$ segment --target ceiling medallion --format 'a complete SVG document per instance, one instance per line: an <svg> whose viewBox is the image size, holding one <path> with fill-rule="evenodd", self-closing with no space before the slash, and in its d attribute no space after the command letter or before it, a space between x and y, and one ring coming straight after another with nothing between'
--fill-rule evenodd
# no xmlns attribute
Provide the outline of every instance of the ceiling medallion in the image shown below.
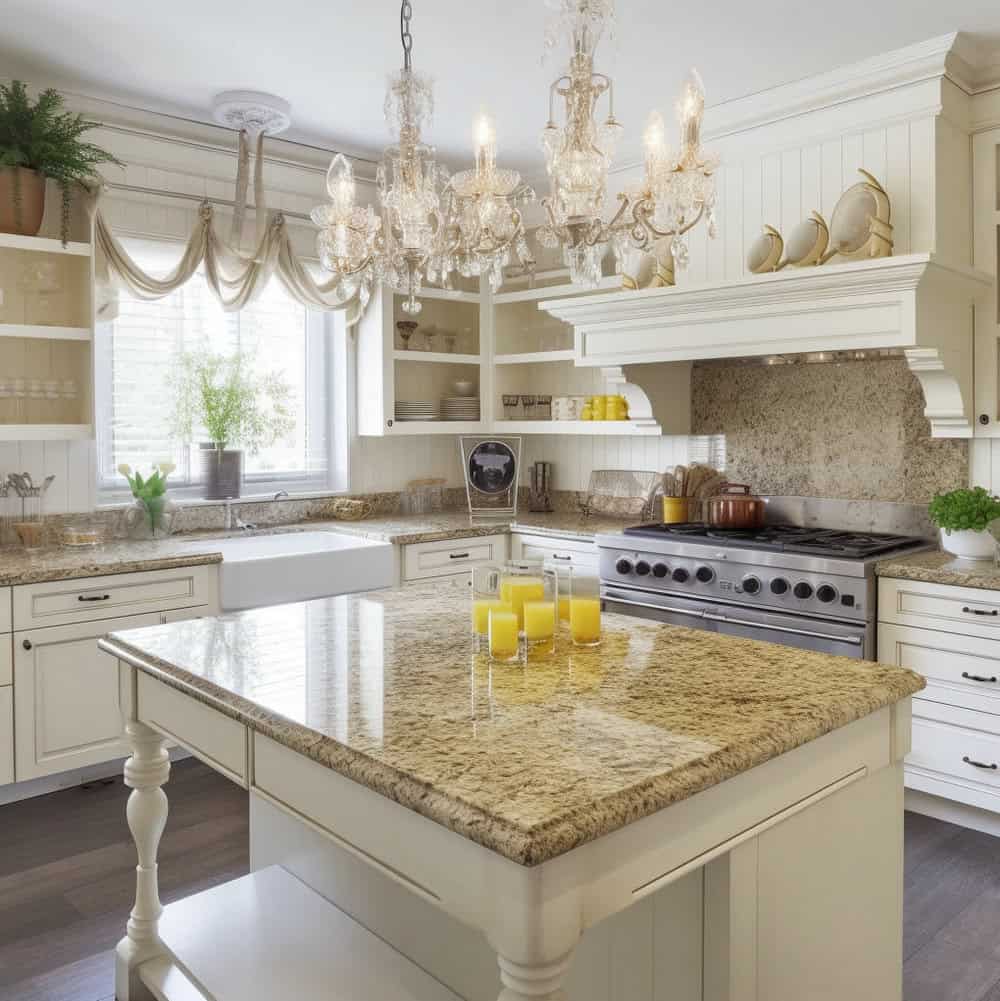
<svg viewBox="0 0 1000 1001"><path fill-rule="evenodd" d="M680 268L687 264L688 252L684 235L706 216L710 236L715 237L715 186L713 174L718 160L702 150L699 137L704 109L704 91L698 74L692 69L676 107L680 131L679 151L673 152L667 145L663 118L654 111L644 135L646 151L643 180L618 196L619 207L609 222L603 220L608 172L622 127L615 116L612 78L594 71L594 54L603 35L614 32L614 0L555 0L556 10L546 34L546 49L555 49L563 39L569 42L568 70L550 86L549 118L541 137L550 183L550 195L542 201L548 220L537 230L540 243L552 249L561 246L573 283L595 288L602 276L602 259L609 243L615 254L618 272L622 270L622 256L629 246L652 253L656 244L669 251ZM597 105L607 96L607 117L599 125L595 117ZM563 124L556 123L555 99L563 98Z"/></svg>
<svg viewBox="0 0 1000 1001"><path fill-rule="evenodd" d="M341 153L334 157L326 176L330 201L314 209L310 216L319 229L317 244L322 265L339 278L341 291L349 295L355 288L366 300L372 282L384 283L406 297L402 309L413 315L422 309L417 299L425 281L449 286L453 272L468 277L486 275L494 289L500 287L503 266L516 259L522 266L533 267L519 206L535 197L516 172L496 168L495 136L489 122L480 124L475 167L452 178L436 160L434 147L423 142L422 132L434 113L432 81L412 69L411 0L403 0L400 11L400 30L404 61L401 71L390 79L383 110L395 143L385 148L376 179L380 211L357 205L355 183L350 163Z"/></svg>
<svg viewBox="0 0 1000 1001"><path fill-rule="evenodd" d="M291 124L291 108L288 102L274 95L253 91L229 91L217 95L213 102L213 120L219 124L238 131L243 130L254 136L262 133L273 136L287 130Z"/></svg>

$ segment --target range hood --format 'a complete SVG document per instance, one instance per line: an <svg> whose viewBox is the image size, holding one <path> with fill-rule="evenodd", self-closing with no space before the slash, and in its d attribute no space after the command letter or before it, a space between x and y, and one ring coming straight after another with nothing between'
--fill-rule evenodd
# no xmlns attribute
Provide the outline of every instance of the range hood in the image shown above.
<svg viewBox="0 0 1000 1001"><path fill-rule="evenodd" d="M608 293L543 301L538 307L575 328L575 364L582 366L614 366L811 352L825 352L899 348L922 385L933 437L972 437L973 427L973 350L975 302L986 296L994 281L987 274L937 261L934 255L925 253L836 265L787 270L720 283Z"/></svg>

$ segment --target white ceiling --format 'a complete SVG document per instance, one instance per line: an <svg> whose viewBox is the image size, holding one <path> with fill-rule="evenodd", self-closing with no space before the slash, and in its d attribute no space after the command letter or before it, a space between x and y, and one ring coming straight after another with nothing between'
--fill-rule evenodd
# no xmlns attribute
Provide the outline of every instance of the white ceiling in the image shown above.
<svg viewBox="0 0 1000 1001"><path fill-rule="evenodd" d="M294 124L289 137L372 156L388 139L381 114L385 76L400 65L399 6L392 0L355 3L333 0L172 0L162 3L128 0L4 0L3 32L0 38L0 74L207 121L213 95L229 89L258 89L279 94L291 103ZM1000 44L1000 9L995 0L955 0L915 3L911 0L838 0L831 2L716 0L710 3L618 0L618 39L598 50L598 68L614 73L618 116L627 128L622 156L635 155L647 113L657 104L667 116L686 68L696 64L705 80L709 106L955 30L971 32L985 42ZM485 107L495 116L502 161L536 177L541 163L537 137L546 117L547 88L557 65L541 66L544 0L413 0L414 66L435 78L437 110L429 139L454 166L470 157L473 118Z"/></svg>

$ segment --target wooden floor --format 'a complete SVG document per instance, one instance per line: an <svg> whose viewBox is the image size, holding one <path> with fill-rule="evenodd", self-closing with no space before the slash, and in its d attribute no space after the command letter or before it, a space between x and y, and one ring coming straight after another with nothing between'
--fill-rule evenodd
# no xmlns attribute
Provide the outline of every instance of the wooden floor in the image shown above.
<svg viewBox="0 0 1000 1001"><path fill-rule="evenodd" d="M134 851L123 815L127 790L117 781L0 807L0 1001L113 1001L113 947L121 935L134 890ZM906 900L904 938L905 1001L1000 1001L1000 840L910 813L906 821ZM190 759L174 766L170 784L170 817L161 850L161 891L165 902L241 875L248 870L247 793Z"/></svg>

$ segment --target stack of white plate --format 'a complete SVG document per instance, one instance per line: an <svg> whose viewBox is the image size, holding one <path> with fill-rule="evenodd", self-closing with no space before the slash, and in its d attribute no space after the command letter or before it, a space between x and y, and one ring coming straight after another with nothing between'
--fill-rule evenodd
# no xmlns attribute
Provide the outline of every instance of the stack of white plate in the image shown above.
<svg viewBox="0 0 1000 1001"><path fill-rule="evenodd" d="M441 400L442 419L448 421L480 421L480 401L479 396L474 397L446 397Z"/></svg>
<svg viewBox="0 0 1000 1001"><path fill-rule="evenodd" d="M395 417L397 421L437 421L441 419L441 409L437 403L429 401L405 401L397 400L395 406Z"/></svg>

